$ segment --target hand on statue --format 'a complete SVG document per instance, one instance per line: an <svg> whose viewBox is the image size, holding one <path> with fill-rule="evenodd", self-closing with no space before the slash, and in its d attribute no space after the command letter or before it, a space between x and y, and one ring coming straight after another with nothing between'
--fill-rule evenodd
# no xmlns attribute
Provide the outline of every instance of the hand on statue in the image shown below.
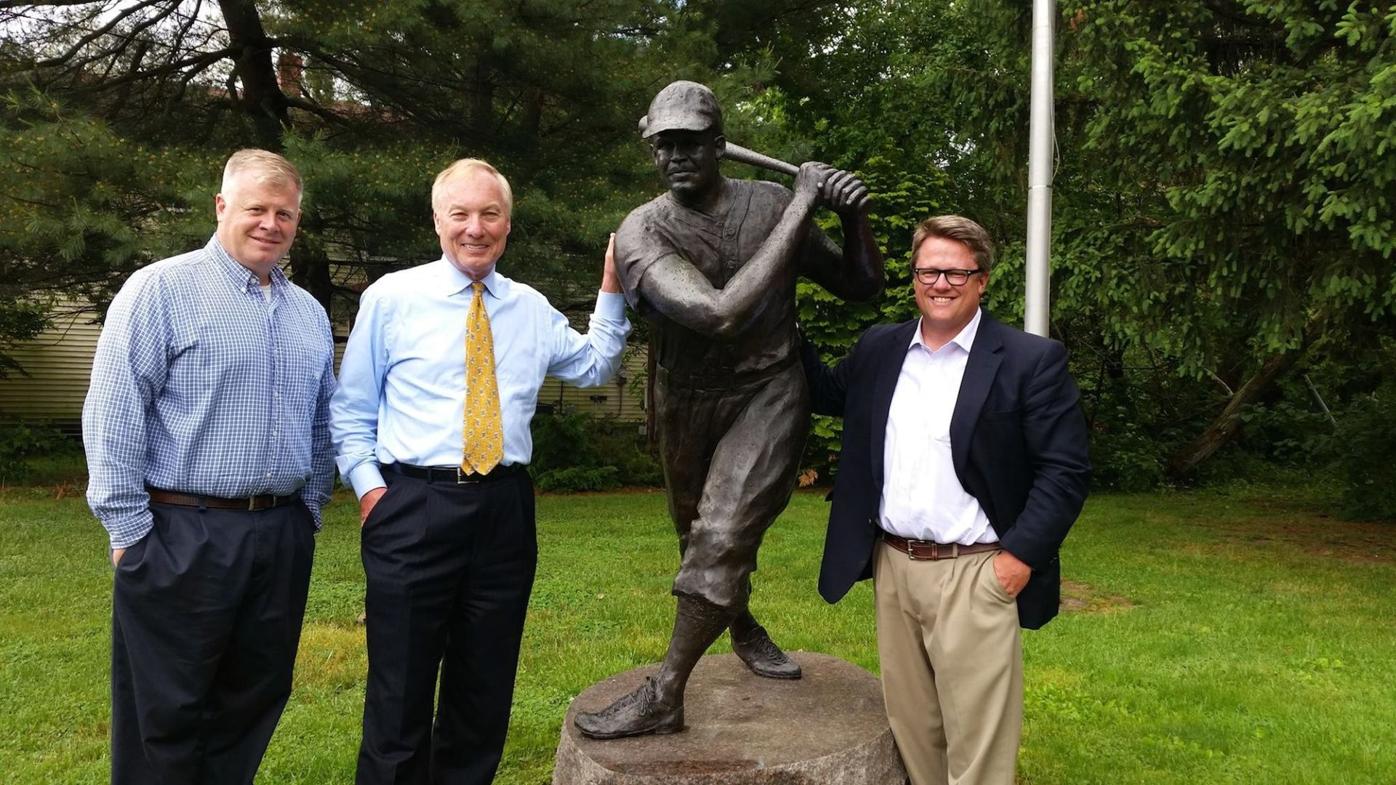
<svg viewBox="0 0 1396 785"><path fill-rule="evenodd" d="M611 233L604 257L603 276L601 290L608 293L618 293L622 291L615 265L614 253L615 247L615 233Z"/></svg>
<svg viewBox="0 0 1396 785"><path fill-rule="evenodd" d="M833 211L844 217L857 217L866 211L870 198L870 192L864 183L852 173L842 170L831 170L831 175L825 180L822 192L823 199Z"/></svg>

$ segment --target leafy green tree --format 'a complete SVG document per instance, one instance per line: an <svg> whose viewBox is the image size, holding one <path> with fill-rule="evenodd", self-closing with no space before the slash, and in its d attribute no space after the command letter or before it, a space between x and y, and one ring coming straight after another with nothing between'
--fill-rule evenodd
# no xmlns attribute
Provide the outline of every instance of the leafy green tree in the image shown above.
<svg viewBox="0 0 1396 785"><path fill-rule="evenodd" d="M609 0L588 4L449 0L334 3L172 0L144 0L138 3L82 2L7 4L0 11L0 93L7 100L0 121L0 210L8 211L0 236L0 254L15 301L42 291L82 292L100 306L132 269L206 236L219 163L233 148L257 146L284 152L300 165L308 184L300 237L290 259L292 275L333 312L346 313L363 279L437 255L427 196L434 171L458 156L487 157L510 176L518 198L508 268L562 294L594 286L607 231L649 190L649 168L636 140L635 121L651 92L669 78L666 58L684 59L698 38L666 33L663 21L679 7L655 0Z"/></svg>
<svg viewBox="0 0 1396 785"><path fill-rule="evenodd" d="M1166 5L1100 0L1061 5L1058 34L1053 330L1076 348L1078 376L1086 380L1097 433L1113 434L1158 476L1186 477L1237 434L1245 409L1314 355L1361 351L1363 337L1391 329L1396 308L1395 234L1396 166L1396 7L1297 0L1187 0ZM952 4L906 0L893 3L848 3L849 30L836 40L814 43L806 59L783 58L778 68L808 90L781 107L796 136L819 139L825 157L860 167L884 155L908 174L940 170L942 191L914 200L977 217L1005 242L990 295L991 308L1010 319L1019 315L1027 134L1030 15L1025 5L986 0ZM900 280L892 247L892 298Z"/></svg>
<svg viewBox="0 0 1396 785"><path fill-rule="evenodd" d="M1060 232L1073 280L1062 293L1066 302L1090 302L1109 316L1107 337L1116 345L1148 345L1189 376L1217 380L1219 410L1205 429L1170 456L1169 472L1185 476L1235 434L1243 409L1282 374L1296 366L1323 336L1352 333L1377 323L1390 325L1396 305L1396 218L1396 159L1388 153L1396 130L1396 8L1322 2L1247 2L1183 2L1155 8L1120 2L1083 3L1067 13L1063 34L1063 101L1078 105L1070 131L1101 172L1082 172L1078 182L1100 193L1091 205L1068 200ZM1112 250L1109 234L1133 238Z"/></svg>
<svg viewBox="0 0 1396 785"><path fill-rule="evenodd" d="M0 332L34 329L32 292L78 290L100 301L131 269L207 235L209 190L225 153L248 144L285 150L308 175L306 214L292 264L294 275L332 309L347 305L355 289L329 272L357 264L356 281L436 254L426 198L431 172L461 154L489 157L510 175L519 196L508 264L565 301L587 299L604 237L626 211L660 190L634 124L655 90L676 77L709 82L724 101L729 139L792 161L818 159L861 172L878 195L871 218L889 263L889 293L875 305L850 307L801 286L801 320L809 334L836 356L868 322L911 316L905 255L912 225L930 212L963 212L1004 240L988 301L996 314L1011 321L1021 317L1030 32L1027 6L998 0L774 0L608 0L579 4L550 0L353 0L61 2L0 6L0 295ZM1238 433L1248 409L1290 389L1294 373L1321 369L1342 375L1343 400L1359 400L1365 347L1396 326L1395 197L1396 7L1325 0L1187 0L1163 5L1110 0L1078 0L1059 5L1053 331L1071 344L1097 440L1121 469L1118 484L1188 476Z"/></svg>

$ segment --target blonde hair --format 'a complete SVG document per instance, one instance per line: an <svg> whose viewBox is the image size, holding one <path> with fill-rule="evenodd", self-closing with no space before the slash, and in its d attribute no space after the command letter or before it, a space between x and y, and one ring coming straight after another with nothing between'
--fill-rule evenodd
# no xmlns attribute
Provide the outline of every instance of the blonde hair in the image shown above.
<svg viewBox="0 0 1396 785"><path fill-rule="evenodd" d="M988 274L994 262L994 245L990 234L980 225L971 219L956 215L943 215L928 218L921 222L915 229L912 242L911 254L914 258L921 244L930 237L944 238L962 243L973 253L978 268Z"/></svg>
<svg viewBox="0 0 1396 785"><path fill-rule="evenodd" d="M300 174L294 165L281 155L261 149L242 149L231 155L225 165L220 190L225 196L233 191L235 182L241 176L248 173L257 184L294 188L297 193L298 201L303 193L303 182Z"/></svg>
<svg viewBox="0 0 1396 785"><path fill-rule="evenodd" d="M433 211L437 209L441 192L448 181L475 171L483 172L492 176L496 179L503 197L506 217L512 217L513 196L509 181L493 166L483 159L467 158L457 160L448 166L437 175L432 188L431 199Z"/></svg>

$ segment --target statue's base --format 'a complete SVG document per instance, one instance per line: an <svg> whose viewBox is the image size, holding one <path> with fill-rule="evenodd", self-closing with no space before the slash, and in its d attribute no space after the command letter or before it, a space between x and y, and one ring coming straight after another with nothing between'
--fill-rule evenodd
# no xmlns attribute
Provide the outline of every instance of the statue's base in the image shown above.
<svg viewBox="0 0 1396 785"><path fill-rule="evenodd" d="M584 737L572 721L578 711L597 711L638 686L657 666L634 669L593 685L574 700L564 720L552 785L881 785L901 785L907 780L886 720L880 684L871 674L842 660L821 654L793 653L805 675L799 680L764 679L751 674L734 654L704 656L692 674L685 695L685 730L680 733L600 741Z"/></svg>

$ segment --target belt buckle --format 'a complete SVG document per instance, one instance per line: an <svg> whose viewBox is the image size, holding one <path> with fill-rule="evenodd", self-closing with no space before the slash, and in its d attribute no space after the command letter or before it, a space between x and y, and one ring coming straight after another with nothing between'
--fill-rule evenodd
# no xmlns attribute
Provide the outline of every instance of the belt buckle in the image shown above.
<svg viewBox="0 0 1396 785"><path fill-rule="evenodd" d="M913 540L908 540L908 554L912 560L939 560L947 558L954 558L958 555L955 543L944 547L941 543Z"/></svg>
<svg viewBox="0 0 1396 785"><path fill-rule="evenodd" d="M468 475L463 472L460 466L455 467L457 485L478 484L482 481L483 476L478 476Z"/></svg>
<svg viewBox="0 0 1396 785"><path fill-rule="evenodd" d="M261 494L248 497L248 511L257 511L274 508L278 505L280 497L274 494Z"/></svg>

